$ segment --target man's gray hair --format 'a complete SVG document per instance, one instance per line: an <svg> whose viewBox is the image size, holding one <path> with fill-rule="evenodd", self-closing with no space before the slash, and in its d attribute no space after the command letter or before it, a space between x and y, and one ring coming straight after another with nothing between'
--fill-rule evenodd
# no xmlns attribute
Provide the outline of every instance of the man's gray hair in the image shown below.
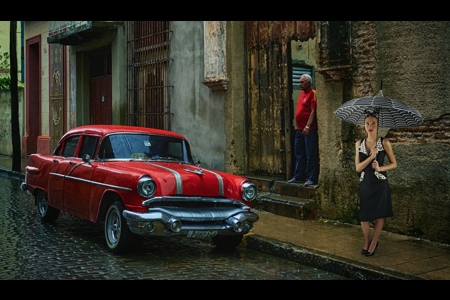
<svg viewBox="0 0 450 300"><path fill-rule="evenodd" d="M311 83L312 83L312 79L310 75L308 74L303 74L302 77L306 77L306 80L310 82Z"/></svg>

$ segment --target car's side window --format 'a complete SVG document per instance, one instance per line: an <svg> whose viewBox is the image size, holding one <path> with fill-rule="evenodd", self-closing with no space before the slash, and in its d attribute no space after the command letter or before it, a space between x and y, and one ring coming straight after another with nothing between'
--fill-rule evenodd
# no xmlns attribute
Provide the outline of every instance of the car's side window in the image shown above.
<svg viewBox="0 0 450 300"><path fill-rule="evenodd" d="M109 136L104 138L101 144L100 149L98 154L98 158L103 159L114 159L115 157L111 144L110 138Z"/></svg>
<svg viewBox="0 0 450 300"><path fill-rule="evenodd" d="M54 156L61 156L61 152L62 144L60 144L56 150L54 154Z"/></svg>
<svg viewBox="0 0 450 300"><path fill-rule="evenodd" d="M65 142L65 144L62 156L65 157L74 157L77 147L80 136L76 136L74 137L68 138Z"/></svg>
<svg viewBox="0 0 450 300"><path fill-rule="evenodd" d="M89 158L94 158L95 152L96 151L99 139L98 137L90 136L83 136L82 143L81 141L80 151L78 156L81 157L85 154L87 154L91 157Z"/></svg>

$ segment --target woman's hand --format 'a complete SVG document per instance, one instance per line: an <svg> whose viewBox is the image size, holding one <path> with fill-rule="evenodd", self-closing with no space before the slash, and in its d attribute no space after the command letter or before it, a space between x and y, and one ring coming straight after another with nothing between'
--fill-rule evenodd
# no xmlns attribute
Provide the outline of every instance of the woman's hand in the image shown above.
<svg viewBox="0 0 450 300"><path fill-rule="evenodd" d="M375 171L380 172L381 172L381 169L377 161L375 159L372 164L372 165L375 170Z"/></svg>
<svg viewBox="0 0 450 300"><path fill-rule="evenodd" d="M370 153L370 157L371 159L375 159L377 155L379 150L378 149L375 145L374 147L371 151Z"/></svg>

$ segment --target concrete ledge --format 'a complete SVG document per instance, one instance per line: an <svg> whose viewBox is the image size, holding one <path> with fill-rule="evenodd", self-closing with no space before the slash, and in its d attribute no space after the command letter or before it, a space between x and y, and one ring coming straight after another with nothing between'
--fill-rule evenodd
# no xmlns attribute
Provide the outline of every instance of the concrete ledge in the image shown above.
<svg viewBox="0 0 450 300"><path fill-rule="evenodd" d="M297 246L270 238L261 236L256 234L250 234L245 236L244 243L247 248L263 252L272 255L331 272L353 279L375 280L422 280L422 278L382 268L375 266L353 261L348 259L319 251L312 249Z"/></svg>
<svg viewBox="0 0 450 300"><path fill-rule="evenodd" d="M283 242L275 239L250 233L244 236L243 245L248 248L289 260L313 267L318 268L353 279L374 280L422 280L424 279L411 275L402 273L392 270L351 260L335 255L304 247L296 246L290 243Z"/></svg>

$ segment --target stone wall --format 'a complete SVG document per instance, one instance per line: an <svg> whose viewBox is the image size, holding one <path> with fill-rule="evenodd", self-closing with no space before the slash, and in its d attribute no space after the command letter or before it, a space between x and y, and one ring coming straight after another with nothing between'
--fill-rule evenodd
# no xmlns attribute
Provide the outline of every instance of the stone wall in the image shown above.
<svg viewBox="0 0 450 300"><path fill-rule="evenodd" d="M394 213L394 217L387 220L386 229L427 239L450 243L450 233L448 229L450 223L450 161L448 157L450 152L450 92L448 88L450 79L449 67L450 41L448 34L450 27L450 22L424 21L419 22L391 21L389 22L376 22L377 38L377 79L383 81L383 92L385 96L403 101L418 110L423 118L423 122L418 126L402 129L390 129L386 136L391 142L398 164L398 168L389 172Z"/></svg>
<svg viewBox="0 0 450 300"><path fill-rule="evenodd" d="M0 92L0 155L5 155L12 156L13 153L12 148L12 142L11 119L11 96L10 92ZM19 101L19 117L20 137L24 136L23 129L23 111L24 89L18 91Z"/></svg>
<svg viewBox="0 0 450 300"><path fill-rule="evenodd" d="M388 138L391 143L398 165L397 169L387 172L391 189L394 217L386 219L385 230L432 240L450 243L450 202L449 193L450 161L448 157L450 147L450 118L449 61L450 38L447 33L450 28L447 22L353 21L351 25L352 33L352 75L341 81L331 82L324 77L317 76L318 104L319 142L321 165L319 182L320 186L316 194L321 202L321 213L323 217L351 223L359 223L359 184L358 175L354 170L355 140L364 137L364 129L360 126L352 125L338 120L332 114L341 104L351 99L366 96L376 96L381 86L381 81L384 96L400 100L417 109L422 115L424 121L418 126L402 129L389 129L379 130L379 134Z"/></svg>

